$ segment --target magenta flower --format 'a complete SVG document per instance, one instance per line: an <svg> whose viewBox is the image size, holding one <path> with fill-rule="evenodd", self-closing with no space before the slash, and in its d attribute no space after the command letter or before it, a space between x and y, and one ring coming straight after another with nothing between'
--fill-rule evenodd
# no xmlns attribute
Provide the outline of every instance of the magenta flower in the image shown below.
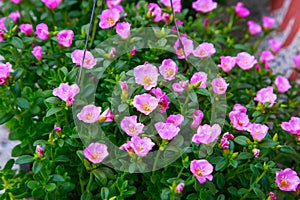
<svg viewBox="0 0 300 200"><path fill-rule="evenodd" d="M37 60L42 60L42 53L43 55L42 47L40 46L35 46L32 51L32 53Z"/></svg>
<svg viewBox="0 0 300 200"><path fill-rule="evenodd" d="M80 113L77 114L77 118L82 121L86 123L93 123L97 122L100 119L101 107L98 107L94 105L86 105L81 109Z"/></svg>
<svg viewBox="0 0 300 200"><path fill-rule="evenodd" d="M113 27L120 18L120 13L117 9L111 8L113 9L109 9L103 10L103 11L100 16L100 18L99 27L103 29L107 29Z"/></svg>
<svg viewBox="0 0 300 200"><path fill-rule="evenodd" d="M157 80L159 75L157 67L149 63L145 63L144 65L140 65L134 68L134 72L135 80L136 83L141 85L144 86L144 89L149 90L157 85Z"/></svg>
<svg viewBox="0 0 300 200"><path fill-rule="evenodd" d="M59 97L59 98L67 103L67 106L71 106L74 100L74 97L78 94L80 90L76 83L70 86L68 83L61 83L57 89L56 87L53 91L53 95Z"/></svg>
<svg viewBox="0 0 300 200"><path fill-rule="evenodd" d="M162 139L167 140L171 140L176 136L177 136L180 130L180 128L175 125L176 124L170 123L158 122L154 125L158 133Z"/></svg>
<svg viewBox="0 0 300 200"><path fill-rule="evenodd" d="M184 58L189 56L193 51L193 41L189 39L187 39L187 38L183 36L179 39L177 39L174 45L174 48L177 55L178 59L184 59Z"/></svg>
<svg viewBox="0 0 300 200"><path fill-rule="evenodd" d="M300 184L300 180L296 172L293 170L289 168L286 168L286 169L279 171L276 172L276 176L275 181L277 184L280 190L285 191L297 191L298 185Z"/></svg>
<svg viewBox="0 0 300 200"><path fill-rule="evenodd" d="M231 140L234 139L234 136L231 134L227 132L223 134L223 138L226 138Z"/></svg>
<svg viewBox="0 0 300 200"><path fill-rule="evenodd" d="M233 108L233 111L244 113L246 113L247 112L247 108L246 107L241 105L242 104L235 104Z"/></svg>
<svg viewBox="0 0 300 200"><path fill-rule="evenodd" d="M198 88L206 88L207 74L204 72L196 72L196 74L195 72L191 78L190 83L191 84L195 85L195 86L199 84Z"/></svg>
<svg viewBox="0 0 300 200"><path fill-rule="evenodd" d="M135 115L131 116L125 116L121 121L120 125L122 130L128 135L132 137L135 136L137 136L145 131L143 131L144 125L141 123L137 123L137 116Z"/></svg>
<svg viewBox="0 0 300 200"><path fill-rule="evenodd" d="M279 52L282 46L282 42L279 41L274 39L270 39L269 42L270 47L272 51L272 52L276 53Z"/></svg>
<svg viewBox="0 0 300 200"><path fill-rule="evenodd" d="M18 11L13 11L15 12L11 12L8 17L12 19L13 19L14 23L18 22L17 21L20 17L20 12Z"/></svg>
<svg viewBox="0 0 300 200"><path fill-rule="evenodd" d="M114 8L114 7L119 5L122 1L123 0L106 0L106 5L107 3L108 8Z"/></svg>
<svg viewBox="0 0 300 200"><path fill-rule="evenodd" d="M276 84L277 90L278 92L283 93L287 92L291 87L291 86L288 79L286 77L282 76L277 76L274 82L275 86Z"/></svg>
<svg viewBox="0 0 300 200"><path fill-rule="evenodd" d="M49 9L53 10L59 6L59 4L63 1L61 0L41 0Z"/></svg>
<svg viewBox="0 0 300 200"><path fill-rule="evenodd" d="M262 52L260 56L260 62L265 63L270 61L274 59L274 54L273 56L272 52L266 50Z"/></svg>
<svg viewBox="0 0 300 200"><path fill-rule="evenodd" d="M168 118L167 116L166 123L170 123L175 125L176 127L180 127L182 122L184 121L184 119L183 115L179 114L172 114L174 115L170 115Z"/></svg>
<svg viewBox="0 0 300 200"><path fill-rule="evenodd" d="M267 30L271 29L273 28L275 23L275 19L267 16L263 16L262 22L263 26L264 29Z"/></svg>
<svg viewBox="0 0 300 200"><path fill-rule="evenodd" d="M174 8L174 12L181 12L182 7L181 2L181 0L172 0L173 8ZM165 6L171 8L171 0L160 0L161 3Z"/></svg>
<svg viewBox="0 0 300 200"><path fill-rule="evenodd" d="M85 148L83 152L85 157L91 162L97 164L101 163L105 158L109 155L107 146L104 144L98 143L97 142L89 144L89 146Z"/></svg>
<svg viewBox="0 0 300 200"><path fill-rule="evenodd" d="M172 21L171 15L168 13L163 13L161 17L161 20L165 22L166 24L170 24Z"/></svg>
<svg viewBox="0 0 300 200"><path fill-rule="evenodd" d="M249 16L250 15L250 11L246 8L244 6L242 2L238 2L236 6L235 7L235 11L236 15L240 17L240 18L244 18Z"/></svg>
<svg viewBox="0 0 300 200"><path fill-rule="evenodd" d="M228 85L224 79L220 77L221 78L216 78L212 80L212 85L214 93L219 94L217 95L225 94L228 86L229 84Z"/></svg>
<svg viewBox="0 0 300 200"><path fill-rule="evenodd" d="M112 122L114 119L114 115L110 109L108 107L103 113L102 112L98 121L101 122Z"/></svg>
<svg viewBox="0 0 300 200"><path fill-rule="evenodd" d="M131 58L132 57L136 54L136 46L134 46L131 50L129 54Z"/></svg>
<svg viewBox="0 0 300 200"><path fill-rule="evenodd" d="M160 114L161 113L166 112L166 111L169 107L170 102L168 98L168 97L165 92L161 92L163 91L159 88L155 88L151 89L150 93L154 94L155 95L158 100L159 98L158 106Z"/></svg>
<svg viewBox="0 0 300 200"><path fill-rule="evenodd" d="M256 97L255 96L254 100L263 104L267 103L267 102L271 104L267 107L272 107L274 105L275 101L277 98L276 94L273 93L273 87L269 86L265 88L263 88L257 92Z"/></svg>
<svg viewBox="0 0 300 200"><path fill-rule="evenodd" d="M2 17L0 20L0 30L2 30L6 32L8 31L5 25L5 23L6 17ZM3 34L4 34L4 33L3 32Z"/></svg>
<svg viewBox="0 0 300 200"><path fill-rule="evenodd" d="M222 149L228 149L230 144L229 141L230 140L234 139L234 136L231 134L227 132L222 136L220 145Z"/></svg>
<svg viewBox="0 0 300 200"><path fill-rule="evenodd" d="M159 66L159 71L162 76L165 77L163 78L170 81L174 79L175 79L176 74L178 71L178 67L176 63L171 59L170 58L168 59L164 59L160 67Z"/></svg>
<svg viewBox="0 0 300 200"><path fill-rule="evenodd" d="M125 80L124 82L120 81L119 84L121 88L122 92L122 97L126 99L127 97L128 99L128 90L129 90L127 82Z"/></svg>
<svg viewBox="0 0 300 200"><path fill-rule="evenodd" d="M37 145L36 148L36 152L39 158L40 156L40 158L44 157L44 150L42 146L41 145Z"/></svg>
<svg viewBox="0 0 300 200"><path fill-rule="evenodd" d="M300 69L300 55L297 55L293 57L293 61L296 68L299 69Z"/></svg>
<svg viewBox="0 0 300 200"><path fill-rule="evenodd" d="M202 43L193 51L193 55L196 57L205 58L203 57L208 57L212 55L216 52L216 49L215 49L213 44L205 42L203 43Z"/></svg>
<svg viewBox="0 0 300 200"><path fill-rule="evenodd" d="M277 198L275 194L276 193L270 192L269 191L269 196L271 200L276 200Z"/></svg>
<svg viewBox="0 0 300 200"><path fill-rule="evenodd" d="M264 139L264 138L268 132L268 126L262 124L258 124L252 123L254 124L250 124L247 128L247 131L250 132L250 133L254 140L260 141Z"/></svg>
<svg viewBox="0 0 300 200"><path fill-rule="evenodd" d="M9 77L10 73L11 71L12 73L12 65L8 62L6 62L6 64L0 62L0 85L3 85L8 77Z"/></svg>
<svg viewBox="0 0 300 200"><path fill-rule="evenodd" d="M211 175L213 171L213 167L207 160L203 159L199 160L195 160L191 161L190 168L190 170L200 183L203 184L206 182L206 179L211 181L213 178L213 176Z"/></svg>
<svg viewBox="0 0 300 200"><path fill-rule="evenodd" d="M183 183L179 183L176 187L175 189L177 194L181 194L183 191L185 184Z"/></svg>
<svg viewBox="0 0 300 200"><path fill-rule="evenodd" d="M162 10L158 4L154 3L149 3L148 6L149 13L153 19L154 22L158 22L161 21L162 17Z"/></svg>
<svg viewBox="0 0 300 200"><path fill-rule="evenodd" d="M4 34L2 30L0 28L0 42L3 42L4 40Z"/></svg>
<svg viewBox="0 0 300 200"><path fill-rule="evenodd" d="M251 20L250 19L247 23L248 27L248 30L251 35L255 35L261 33L262 29L260 25L255 22Z"/></svg>
<svg viewBox="0 0 300 200"><path fill-rule="evenodd" d="M197 130L197 133L192 137L192 141L198 144L209 144L216 141L221 133L221 127L217 124L212 125L214 126L207 125L209 124L205 124L202 126L200 125Z"/></svg>
<svg viewBox="0 0 300 200"><path fill-rule="evenodd" d="M65 47L69 47L71 46L74 35L74 32L71 30L63 30L59 32L58 32L56 36L57 36L58 42L61 46Z"/></svg>
<svg viewBox="0 0 300 200"><path fill-rule="evenodd" d="M125 150L129 152L130 153L134 153L137 155L142 157L147 155L152 149L155 144L155 143L152 142L150 138L145 137L141 138L137 136L136 137L132 137L130 141L126 141L128 142L124 144L120 147L121 150Z"/></svg>
<svg viewBox="0 0 300 200"><path fill-rule="evenodd" d="M32 34L33 28L32 24L21 24L20 27L20 31L24 33L28 36L30 36Z"/></svg>
<svg viewBox="0 0 300 200"><path fill-rule="evenodd" d="M133 100L133 105L137 110L146 115L149 115L158 105L159 101L160 100L154 97L149 94L143 94L141 95L136 95Z"/></svg>
<svg viewBox="0 0 300 200"><path fill-rule="evenodd" d="M250 122L247 114L242 112L232 111L229 114L229 116L230 120L233 125L234 128L241 131L246 130L246 129Z"/></svg>
<svg viewBox="0 0 300 200"><path fill-rule="evenodd" d="M246 52L242 52L238 54L237 53L236 62L237 64L240 68L244 70L248 70L252 68L257 62L257 61L254 56L251 55Z"/></svg>
<svg viewBox="0 0 300 200"><path fill-rule="evenodd" d="M114 48L115 47L111 48L109 55L109 58L111 58L115 57L116 53L116 49Z"/></svg>
<svg viewBox="0 0 300 200"><path fill-rule="evenodd" d="M94 67L97 63L97 61L94 57L92 53L88 51L86 51L86 52L83 64L83 68L90 69ZM84 50L80 50L76 49L71 54L72 62L77 65L80 66L82 65L82 61L84 52Z"/></svg>
<svg viewBox="0 0 300 200"><path fill-rule="evenodd" d="M236 63L236 57L226 56L222 56L221 57L220 56L221 62L222 63L217 66L223 69L222 70L225 72L228 72L232 70Z"/></svg>
<svg viewBox="0 0 300 200"><path fill-rule="evenodd" d="M130 35L130 30L131 24L127 22L119 22L116 26L116 31L119 36L123 39L127 39Z"/></svg>
<svg viewBox="0 0 300 200"><path fill-rule="evenodd" d="M11 0L9 1L16 4L20 4L22 0Z"/></svg>
<svg viewBox="0 0 300 200"><path fill-rule="evenodd" d="M291 133L291 134L300 135L300 118L298 117L294 117L292 116L288 122L282 122L281 127L284 130Z"/></svg>
<svg viewBox="0 0 300 200"><path fill-rule="evenodd" d="M202 122L204 115L204 113L200 110L195 110L193 113L193 120L190 126L193 128L195 128L195 129L199 127L199 126Z"/></svg>
<svg viewBox="0 0 300 200"><path fill-rule="evenodd" d="M188 87L189 80L188 82L188 80L184 81L182 80L178 83L173 83L172 86L173 90L177 93L182 94L182 93L184 90L184 89Z"/></svg>
<svg viewBox="0 0 300 200"><path fill-rule="evenodd" d="M217 8L217 3L211 0L198 0L192 3L192 8L199 12L206 13L210 12L215 9Z"/></svg>
<svg viewBox="0 0 300 200"><path fill-rule="evenodd" d="M61 127L56 125L54 125L54 130L57 134L61 132Z"/></svg>
<svg viewBox="0 0 300 200"><path fill-rule="evenodd" d="M48 28L47 24L43 23L40 23L42 24L38 24L36 27L36 29L35 34L38 36L36 37L42 40L47 40L49 36Z"/></svg>
<svg viewBox="0 0 300 200"><path fill-rule="evenodd" d="M260 154L260 149L255 148L253 149L252 150L253 154L255 158L258 158Z"/></svg>

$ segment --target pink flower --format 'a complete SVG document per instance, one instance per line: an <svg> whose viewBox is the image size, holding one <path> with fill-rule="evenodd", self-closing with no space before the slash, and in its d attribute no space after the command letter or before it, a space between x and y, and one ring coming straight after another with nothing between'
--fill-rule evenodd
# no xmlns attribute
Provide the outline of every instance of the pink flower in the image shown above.
<svg viewBox="0 0 300 200"><path fill-rule="evenodd" d="M42 40L47 40L49 36L48 28L47 24L43 23L40 23L42 24L38 24L36 27L36 29L35 34L38 36L36 37Z"/></svg>
<svg viewBox="0 0 300 200"><path fill-rule="evenodd" d="M220 145L222 149L228 149L230 144L229 141L230 140L234 139L234 136L231 134L227 132L222 136L221 140L221 144Z"/></svg>
<svg viewBox="0 0 300 200"><path fill-rule="evenodd" d="M246 129L250 122L247 114L242 112L232 111L229 114L229 116L230 120L233 125L234 128L241 131L246 130Z"/></svg>
<svg viewBox="0 0 300 200"><path fill-rule="evenodd" d="M276 53L279 52L282 46L282 42L279 41L274 39L270 39L269 42L270 47L272 51L272 52Z"/></svg>
<svg viewBox="0 0 300 200"><path fill-rule="evenodd" d="M251 20L250 19L247 23L248 27L248 30L251 35L255 35L260 33L262 30L261 26L253 21Z"/></svg>
<svg viewBox="0 0 300 200"><path fill-rule="evenodd" d="M97 122L100 119L101 107L98 107L94 105L86 105L81 109L80 113L77 114L77 118L82 121L86 123L93 123Z"/></svg>
<svg viewBox="0 0 300 200"><path fill-rule="evenodd" d="M178 71L178 67L176 63L171 59L170 58L168 59L164 59L161 66L159 67L159 71L160 73L164 78L165 79L170 81L174 79L175 79L176 74Z"/></svg>
<svg viewBox="0 0 300 200"><path fill-rule="evenodd" d="M237 64L240 68L244 70L248 70L252 68L257 62L257 61L254 56L251 55L246 52L242 52L238 54L237 53L236 62Z"/></svg>
<svg viewBox="0 0 300 200"><path fill-rule="evenodd" d="M145 137L141 138L137 136L136 137L132 137L130 141L126 141L128 142L124 144L120 147L121 150L125 150L129 152L130 153L134 153L137 155L142 157L147 155L152 149L155 144L152 142L150 138Z"/></svg>
<svg viewBox="0 0 300 200"><path fill-rule="evenodd" d="M137 110L146 115L149 115L158 105L159 101L160 100L154 97L149 94L143 94L141 95L136 95L133 100L133 105Z"/></svg>
<svg viewBox="0 0 300 200"><path fill-rule="evenodd" d="M56 36L57 36L58 42L61 46L65 47L69 47L71 46L74 35L74 32L71 30L63 30L59 32L58 32Z"/></svg>
<svg viewBox="0 0 300 200"><path fill-rule="evenodd" d="M6 62L6 64L0 62L0 85L3 85L8 77L9 77L10 73L11 71L12 73L12 65L8 62Z"/></svg>
<svg viewBox="0 0 300 200"><path fill-rule="evenodd" d="M175 125L176 127L180 127L181 123L184 121L184 117L180 114L175 114L177 115L173 114L175 115L171 115L166 119L166 123L170 123Z"/></svg>
<svg viewBox="0 0 300 200"><path fill-rule="evenodd" d="M42 53L43 55L42 47L40 46L35 46L32 51L32 53L37 60L42 60Z"/></svg>
<svg viewBox="0 0 300 200"><path fill-rule="evenodd" d="M171 15L168 13L163 13L161 17L161 20L165 22L166 24L170 24L172 21Z"/></svg>
<svg viewBox="0 0 300 200"><path fill-rule="evenodd" d="M300 118L298 117L294 117L292 116L288 122L282 122L281 127L284 130L291 133L291 134L300 135Z"/></svg>
<svg viewBox="0 0 300 200"><path fill-rule="evenodd" d="M283 93L287 92L291 87L291 86L288 79L286 77L282 76L277 76L274 82L275 86L276 85L278 92Z"/></svg>
<svg viewBox="0 0 300 200"><path fill-rule="evenodd" d="M183 36L179 39L177 39L174 45L174 48L177 55L178 59L184 59L184 58L189 56L193 51L193 41L189 39L187 39L187 38Z"/></svg>
<svg viewBox="0 0 300 200"><path fill-rule="evenodd" d="M180 130L181 129L174 124L172 123L168 123L158 122L154 125L158 133L162 139L167 140L171 140L176 136L177 136Z"/></svg>
<svg viewBox="0 0 300 200"><path fill-rule="evenodd" d="M36 148L36 152L39 158L40 156L40 158L44 157L44 150L42 146L41 145L37 145Z"/></svg>
<svg viewBox="0 0 300 200"><path fill-rule="evenodd" d="M231 140L234 139L234 136L231 134L227 132L225 134L224 132L223 138L226 138Z"/></svg>
<svg viewBox="0 0 300 200"><path fill-rule="evenodd" d="M256 124L254 123L252 124L247 127L247 131L250 132L250 133L254 140L260 141L264 139L264 138L268 132L268 126L261 124Z"/></svg>
<svg viewBox="0 0 300 200"><path fill-rule="evenodd" d="M192 8L199 12L206 13L210 12L215 9L217 8L217 3L211 0L197 0L197 1L192 3Z"/></svg>
<svg viewBox="0 0 300 200"><path fill-rule="evenodd" d="M194 85L198 85L199 84L198 88L206 88L207 74L204 72L196 72L196 74L195 72L191 78L190 83Z"/></svg>
<svg viewBox="0 0 300 200"><path fill-rule="evenodd" d="M294 64L297 69L300 69L300 54L295 56L294 55L293 60Z"/></svg>
<svg viewBox="0 0 300 200"><path fill-rule="evenodd" d="M107 29L113 27L120 18L120 12L116 9L112 8L114 9L109 9L103 10L103 11L100 16L100 20L99 24L100 28L105 29Z"/></svg>
<svg viewBox="0 0 300 200"><path fill-rule="evenodd" d="M264 29L267 30L268 30L274 27L275 21L275 19L267 16L263 16L262 22L263 26Z"/></svg>
<svg viewBox="0 0 300 200"><path fill-rule="evenodd" d="M267 103L267 102L271 104L267 107L272 107L274 105L275 101L277 98L277 97L273 92L273 87L269 86L265 88L263 88L257 92L256 97L255 96L254 100L263 104Z"/></svg>
<svg viewBox="0 0 300 200"><path fill-rule="evenodd" d="M166 112L166 111L169 107L170 102L168 98L168 97L165 92L162 92L160 88L155 88L151 89L150 93L154 94L155 95L158 100L159 98L158 108L159 106L159 112L161 113Z"/></svg>
<svg viewBox="0 0 300 200"><path fill-rule="evenodd" d="M116 50L117 49L113 48L110 50L109 57L109 58L113 58L116 54Z"/></svg>
<svg viewBox="0 0 300 200"><path fill-rule="evenodd" d="M28 36L30 36L32 34L33 28L32 24L21 24L20 27L20 31L24 33Z"/></svg>
<svg viewBox="0 0 300 200"><path fill-rule="evenodd" d="M123 39L127 39L130 35L130 30L131 24L127 22L119 22L116 26L116 31L119 36Z"/></svg>
<svg viewBox="0 0 300 200"><path fill-rule="evenodd" d="M247 108L246 107L241 105L242 104L235 104L233 108L233 111L244 113L246 113L247 112Z"/></svg>
<svg viewBox="0 0 300 200"><path fill-rule="evenodd" d="M193 55L196 57L205 58L203 57L208 57L212 55L216 52L216 49L215 49L213 44L205 42L201 44L193 51Z"/></svg>
<svg viewBox="0 0 300 200"><path fill-rule="evenodd" d="M103 113L102 112L98 121L101 122L112 122L114 119L114 115L110 109L108 107Z"/></svg>
<svg viewBox="0 0 300 200"><path fill-rule="evenodd" d="M132 137L135 136L137 136L145 131L143 131L144 125L141 123L137 123L137 116L135 115L131 116L125 116L121 121L120 125L122 130L128 135Z"/></svg>
<svg viewBox="0 0 300 200"><path fill-rule="evenodd" d="M300 180L296 172L293 170L289 168L286 168L286 169L279 171L276 172L276 176L275 181L277 184L280 190L285 191L297 191L298 185L300 184Z"/></svg>
<svg viewBox="0 0 300 200"><path fill-rule="evenodd" d="M131 58L132 57L136 54L136 46L134 46L131 50L129 54Z"/></svg>
<svg viewBox="0 0 300 200"><path fill-rule="evenodd" d="M101 143L96 142L94 143L89 144L89 146L85 148L83 152L85 157L91 162L97 164L101 163L105 158L109 155L107 146L105 144L101 144Z"/></svg>
<svg viewBox="0 0 300 200"><path fill-rule="evenodd" d="M178 83L173 83L172 86L173 90L177 93L182 94L182 93L184 90L184 89L188 87L188 85L189 81L187 79L186 81L182 80Z"/></svg>
<svg viewBox="0 0 300 200"><path fill-rule="evenodd" d="M176 186L175 191L176 189L176 193L181 194L183 191L185 184L184 183L180 183Z"/></svg>
<svg viewBox="0 0 300 200"><path fill-rule="evenodd" d="M56 133L60 133L61 131L61 127L56 125L54 126L54 130Z"/></svg>
<svg viewBox="0 0 300 200"><path fill-rule="evenodd" d="M134 72L135 80L136 83L141 85L144 86L144 89L149 90L157 85L157 80L159 75L157 67L149 63L145 63L144 65L140 65L134 68Z"/></svg>
<svg viewBox="0 0 300 200"><path fill-rule="evenodd" d="M53 10L58 7L62 0L41 0L49 9Z"/></svg>
<svg viewBox="0 0 300 200"><path fill-rule="evenodd" d="M199 160L195 160L191 161L190 168L190 170L200 183L203 184L206 182L206 179L211 181L213 178L213 176L211 175L213 171L213 167L207 160L203 159Z"/></svg>
<svg viewBox="0 0 300 200"><path fill-rule="evenodd" d="M162 9L160 8L158 4L154 3L149 3L148 5L148 9L150 14L153 18L154 23L155 22L157 22L161 21L162 17Z"/></svg>
<svg viewBox="0 0 300 200"><path fill-rule="evenodd" d="M22 0L10 0L11 2L17 4L21 3Z"/></svg>
<svg viewBox="0 0 300 200"><path fill-rule="evenodd" d="M275 194L276 193L270 192L269 191L269 196L271 200L276 200L277 198Z"/></svg>
<svg viewBox="0 0 300 200"><path fill-rule="evenodd" d="M274 54L273 56L272 52L266 50L262 52L260 56L260 62L265 63L270 61L274 59Z"/></svg>
<svg viewBox="0 0 300 200"><path fill-rule="evenodd" d="M221 78L216 78L212 80L212 85L214 93L219 94L217 95L225 94L228 86L229 84L228 85L224 79L220 77Z"/></svg>
<svg viewBox="0 0 300 200"><path fill-rule="evenodd" d="M86 51L86 52L83 64L83 68L90 69L94 67L97 63L97 61L94 57L92 53L88 51ZM71 54L72 62L77 65L80 66L82 65L82 61L84 52L84 50L80 50L76 49Z"/></svg>
<svg viewBox="0 0 300 200"><path fill-rule="evenodd" d="M190 126L193 128L198 128L202 121L204 116L204 113L200 110L195 110L193 113L193 120Z"/></svg>
<svg viewBox="0 0 300 200"><path fill-rule="evenodd" d="M2 17L0 20L0 30L2 30L6 32L8 31L5 25L5 23L6 17Z"/></svg>
<svg viewBox="0 0 300 200"><path fill-rule="evenodd" d="M70 86L68 83L61 83L57 89L56 87L53 91L53 95L58 97L62 100L66 102L68 106L71 106L74 100L74 97L78 94L80 90L76 83Z"/></svg>
<svg viewBox="0 0 300 200"><path fill-rule="evenodd" d="M222 70L225 72L228 72L232 70L236 63L236 57L226 56L222 56L221 57L220 56L221 62L222 63L217 66L223 69Z"/></svg>
<svg viewBox="0 0 300 200"><path fill-rule="evenodd" d="M13 11L15 12L11 12L8 17L12 19L13 19L14 23L18 22L17 21L20 17L20 12L18 11Z"/></svg>
<svg viewBox="0 0 300 200"><path fill-rule="evenodd" d="M126 81L122 82L120 80L119 84L121 88L122 92L122 97L126 99L127 97L128 99L128 88L129 90L128 85Z"/></svg>
<svg viewBox="0 0 300 200"><path fill-rule="evenodd" d="M198 127L197 132L192 138L192 141L198 144L209 144L216 141L221 133L221 127L217 124L212 125L214 126L210 126L206 124L202 126L201 125Z"/></svg>
<svg viewBox="0 0 300 200"><path fill-rule="evenodd" d="M174 12L181 12L182 7L181 2L181 0L172 0L173 8L174 8ZM161 3L165 6L171 8L171 0L160 0Z"/></svg>
<svg viewBox="0 0 300 200"><path fill-rule="evenodd" d="M255 148L253 149L252 150L253 154L255 158L258 158L260 154L260 149Z"/></svg>
<svg viewBox="0 0 300 200"><path fill-rule="evenodd" d="M123 0L106 0L106 5L107 3L108 8L112 8L119 5L122 1Z"/></svg>
<svg viewBox="0 0 300 200"><path fill-rule="evenodd" d="M2 30L0 28L0 42L3 42L4 40L4 34Z"/></svg>
<svg viewBox="0 0 300 200"><path fill-rule="evenodd" d="M246 8L244 6L242 2L238 2L236 6L235 7L235 11L236 15L240 17L240 18L244 18L250 15L250 11Z"/></svg>

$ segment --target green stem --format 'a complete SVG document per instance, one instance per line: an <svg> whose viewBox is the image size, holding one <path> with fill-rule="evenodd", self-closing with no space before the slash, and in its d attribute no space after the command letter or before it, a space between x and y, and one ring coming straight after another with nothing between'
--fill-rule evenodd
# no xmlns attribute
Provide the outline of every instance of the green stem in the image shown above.
<svg viewBox="0 0 300 200"><path fill-rule="evenodd" d="M178 174L177 178L180 178L181 175L184 169L184 168L183 166Z"/></svg>
<svg viewBox="0 0 300 200"><path fill-rule="evenodd" d="M243 197L240 199L242 200L246 199L249 194L253 189L253 185L254 185L253 183L248 190L247 193L245 193ZM255 183L256 184L261 180L266 173L267 171L266 170L256 179Z"/></svg>
<svg viewBox="0 0 300 200"><path fill-rule="evenodd" d="M86 191L87 190L89 192L90 192L90 188L93 181L93 173L91 172L90 174L89 181L87 185Z"/></svg>

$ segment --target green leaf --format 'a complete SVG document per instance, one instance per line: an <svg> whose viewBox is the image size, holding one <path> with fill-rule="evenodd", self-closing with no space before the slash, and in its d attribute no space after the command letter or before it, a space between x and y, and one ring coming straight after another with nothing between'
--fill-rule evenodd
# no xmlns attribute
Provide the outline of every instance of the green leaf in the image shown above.
<svg viewBox="0 0 300 200"><path fill-rule="evenodd" d="M249 152L242 152L238 155L237 159L239 160L243 160L248 159L253 157L253 154Z"/></svg>
<svg viewBox="0 0 300 200"><path fill-rule="evenodd" d="M217 197L217 200L225 200L225 195L221 194Z"/></svg>
<svg viewBox="0 0 300 200"><path fill-rule="evenodd" d="M297 154L297 153L293 147L286 145L282 145L282 147L280 149L281 152L289 154Z"/></svg>
<svg viewBox="0 0 300 200"><path fill-rule="evenodd" d="M241 145L242 146L248 146L247 140L249 139L245 136L239 136L234 139L234 140L236 143Z"/></svg>
<svg viewBox="0 0 300 200"><path fill-rule="evenodd" d="M109 195L109 189L106 187L102 187L101 190L101 194L100 192L101 198L101 199L106 200L108 199Z"/></svg>
<svg viewBox="0 0 300 200"><path fill-rule="evenodd" d="M15 70L13 74L13 79L16 81L21 77L24 71L22 68L19 68Z"/></svg>
<svg viewBox="0 0 300 200"><path fill-rule="evenodd" d="M262 148L268 148L273 147L278 145L279 143L270 139L267 140L261 143L259 143L259 147Z"/></svg>
<svg viewBox="0 0 300 200"><path fill-rule="evenodd" d="M61 111L63 109L60 107L54 107L56 108L52 108L47 111L46 116L47 117L48 117L56 113Z"/></svg>
<svg viewBox="0 0 300 200"><path fill-rule="evenodd" d="M62 175L54 174L56 175L52 175L51 180L54 182L64 182L65 181L64 177L60 176Z"/></svg>
<svg viewBox="0 0 300 200"><path fill-rule="evenodd" d="M216 165L216 171L223 170L226 166L228 164L228 160L226 160L223 158L219 160L219 161Z"/></svg>
<svg viewBox="0 0 300 200"><path fill-rule="evenodd" d="M14 26L14 22L12 18L8 17L6 17L4 24L5 22L5 26L9 33L10 29L11 31Z"/></svg>
<svg viewBox="0 0 300 200"><path fill-rule="evenodd" d="M261 115L261 112L259 111L255 111L254 113L253 111L252 117L257 117Z"/></svg>
<svg viewBox="0 0 300 200"><path fill-rule="evenodd" d="M238 164L238 161L236 160L231 159L229 162L230 162L230 164L233 168L237 168Z"/></svg>
<svg viewBox="0 0 300 200"><path fill-rule="evenodd" d="M10 119L14 117L14 114L10 113L3 113L3 116L0 117L0 125L4 124L5 123L10 120Z"/></svg>
<svg viewBox="0 0 300 200"><path fill-rule="evenodd" d="M32 190L40 186L40 183L36 181L28 181L27 186L29 188Z"/></svg>
<svg viewBox="0 0 300 200"><path fill-rule="evenodd" d="M60 100L56 97L50 97L46 99L45 98L45 102L51 103L52 104L56 104L60 103Z"/></svg>
<svg viewBox="0 0 300 200"><path fill-rule="evenodd" d="M265 195L262 190L257 187L254 187L253 190L255 194L260 198L258 199L265 199Z"/></svg>
<svg viewBox="0 0 300 200"><path fill-rule="evenodd" d="M29 155L23 155L21 156L16 160L16 164L25 164L32 163L34 161L34 157Z"/></svg>
<svg viewBox="0 0 300 200"><path fill-rule="evenodd" d="M47 184L45 188L47 190L45 191L51 192L55 190L56 188L56 184L54 183L51 183Z"/></svg>
<svg viewBox="0 0 300 200"><path fill-rule="evenodd" d="M43 165L43 163L39 160L38 160L34 162L33 165L32 170L34 174L36 174L42 169Z"/></svg>
<svg viewBox="0 0 300 200"><path fill-rule="evenodd" d="M20 97L16 99L16 104L21 108L25 109L29 109L30 107L30 103L25 98L21 97Z"/></svg>
<svg viewBox="0 0 300 200"><path fill-rule="evenodd" d="M97 179L98 180L99 180L102 185L106 185L107 183L107 178L105 173L100 169L95 169L97 170L93 170L92 172L95 176Z"/></svg>
<svg viewBox="0 0 300 200"><path fill-rule="evenodd" d="M13 46L14 46L19 49L23 49L24 45L23 41L19 38L17 37L13 37L12 40L12 42L11 42Z"/></svg>
<svg viewBox="0 0 300 200"><path fill-rule="evenodd" d="M60 155L56 157L55 160L57 162L68 162L71 160L65 155Z"/></svg>
<svg viewBox="0 0 300 200"><path fill-rule="evenodd" d="M93 198L92 194L90 192L87 191L83 192L83 194L81 196L80 200L92 200Z"/></svg>
<svg viewBox="0 0 300 200"><path fill-rule="evenodd" d="M206 96L210 96L210 93L207 89L203 88L198 88L196 91L196 93L202 95Z"/></svg>

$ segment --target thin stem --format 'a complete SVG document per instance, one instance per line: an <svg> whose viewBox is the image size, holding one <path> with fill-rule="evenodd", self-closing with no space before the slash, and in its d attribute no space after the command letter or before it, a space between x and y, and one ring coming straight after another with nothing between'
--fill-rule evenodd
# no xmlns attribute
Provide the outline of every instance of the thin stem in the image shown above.
<svg viewBox="0 0 300 200"><path fill-rule="evenodd" d="M242 200L246 199L249 194L253 189L253 186L254 184L252 184L245 195L240 199ZM266 170L256 179L255 183L256 184L261 180L266 173L267 171Z"/></svg>
<svg viewBox="0 0 300 200"><path fill-rule="evenodd" d="M90 192L90 188L93 181L93 173L91 172L90 174L89 181L87 185L86 191L87 190L89 192Z"/></svg>

